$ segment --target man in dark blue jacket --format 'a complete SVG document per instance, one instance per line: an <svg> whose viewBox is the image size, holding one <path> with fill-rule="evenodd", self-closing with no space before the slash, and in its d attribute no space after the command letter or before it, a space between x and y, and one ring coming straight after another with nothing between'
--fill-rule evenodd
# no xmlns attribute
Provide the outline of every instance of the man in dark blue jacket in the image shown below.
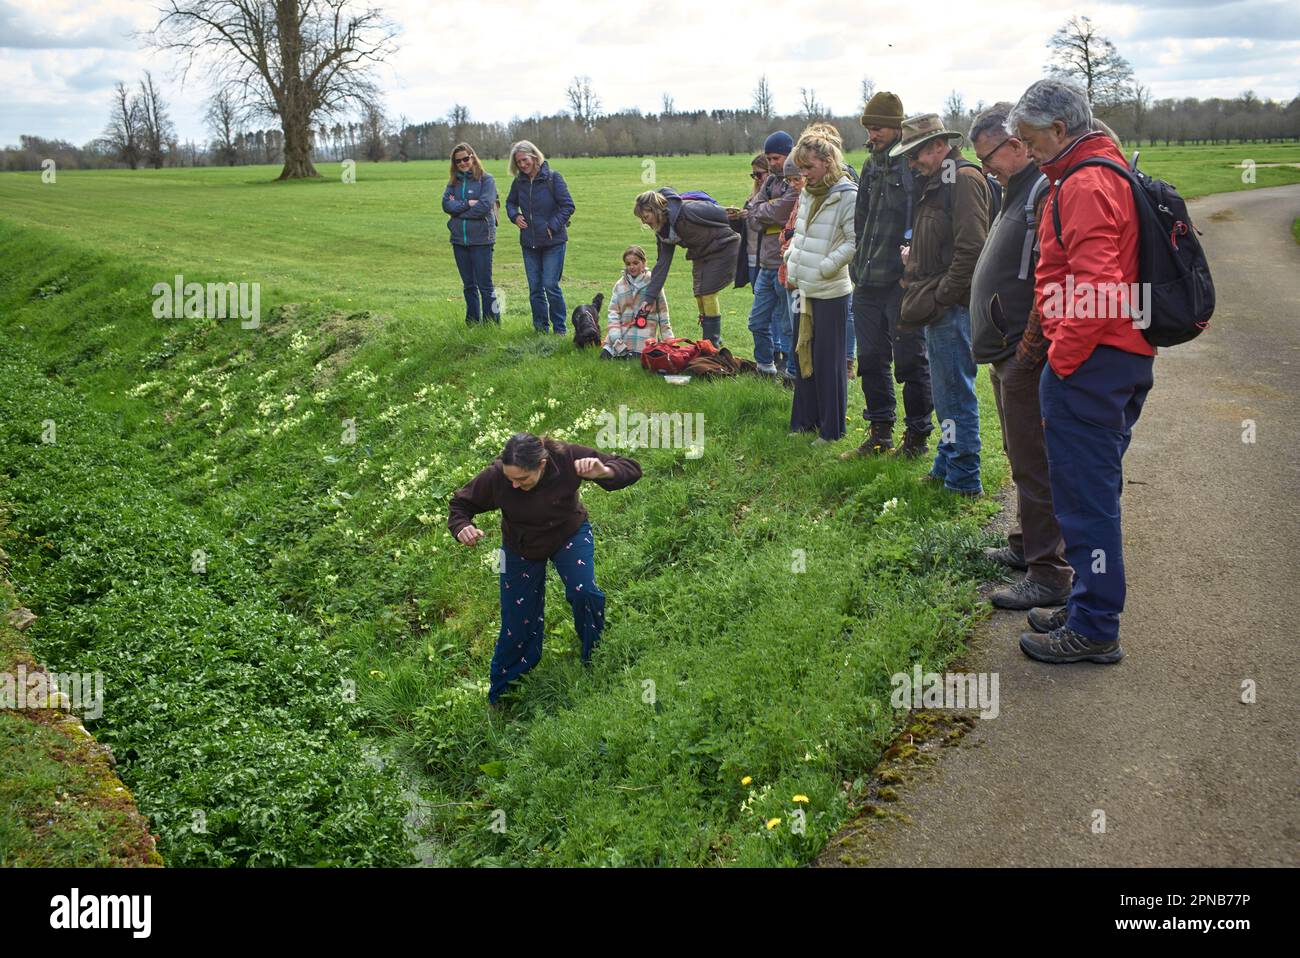
<svg viewBox="0 0 1300 958"><path fill-rule="evenodd" d="M551 170L540 150L531 142L524 140L512 145L509 170L513 178L506 205L508 216L519 229L525 270L529 286L533 323L538 332L546 332L549 326L557 334L566 334L566 306L560 286L567 242L567 224L575 209L575 205L564 180L558 172Z"/></svg>

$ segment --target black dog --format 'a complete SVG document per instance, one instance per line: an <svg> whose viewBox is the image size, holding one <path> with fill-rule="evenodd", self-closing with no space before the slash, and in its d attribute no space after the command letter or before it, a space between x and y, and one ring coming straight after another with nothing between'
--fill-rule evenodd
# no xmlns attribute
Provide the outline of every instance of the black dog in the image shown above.
<svg viewBox="0 0 1300 958"><path fill-rule="evenodd" d="M599 316L603 301L603 293L598 293L591 304L578 306L573 311L571 318L573 329L574 342L577 347L581 348L600 344L601 338Z"/></svg>

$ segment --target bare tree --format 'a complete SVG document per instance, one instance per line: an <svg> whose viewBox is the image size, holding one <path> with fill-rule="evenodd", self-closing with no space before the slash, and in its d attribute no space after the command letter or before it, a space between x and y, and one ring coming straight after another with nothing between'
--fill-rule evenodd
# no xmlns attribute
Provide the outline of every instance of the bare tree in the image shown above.
<svg viewBox="0 0 1300 958"><path fill-rule="evenodd" d="M876 91L876 82L869 76L864 76L861 81L860 92L863 108L868 103Z"/></svg>
<svg viewBox="0 0 1300 958"><path fill-rule="evenodd" d="M590 76L576 76L566 91L566 95L573 118L581 125L586 132L591 133L601 109L601 101L593 90Z"/></svg>
<svg viewBox="0 0 1300 958"><path fill-rule="evenodd" d="M166 110L166 106L153 82L151 73L146 70L144 78L140 82L140 93L138 99L138 112L141 144L144 163L161 170L167 155L167 144L175 138L175 130Z"/></svg>
<svg viewBox="0 0 1300 958"><path fill-rule="evenodd" d="M470 114L467 106L458 103L453 105L448 114L448 124L452 131L451 135L454 142L461 142L464 138L464 128L470 123Z"/></svg>
<svg viewBox="0 0 1300 958"><path fill-rule="evenodd" d="M662 113L666 116L672 116L674 113L674 99L669 93L665 92L662 95Z"/></svg>
<svg viewBox="0 0 1300 958"><path fill-rule="evenodd" d="M283 135L284 163L280 180L318 176L311 159L311 132L317 116L332 115L358 103L363 105L378 96L370 69L394 51L396 30L376 9L353 10L351 0L168 0L149 39L156 48L183 54L187 73L196 58L209 60L218 86L233 90L258 113L279 118Z"/></svg>
<svg viewBox="0 0 1300 958"><path fill-rule="evenodd" d="M236 140L241 120L240 109L229 90L218 90L210 99L205 118L214 138L212 144L215 159L217 163L233 166L237 163L239 157Z"/></svg>
<svg viewBox="0 0 1300 958"><path fill-rule="evenodd" d="M966 121L968 117L962 94L953 89L945 100L944 107L943 123L948 130L964 134L969 129L969 125ZM964 138L961 142L965 142Z"/></svg>
<svg viewBox="0 0 1300 958"><path fill-rule="evenodd" d="M817 100L814 88L801 88L801 118L809 122L830 116L824 105Z"/></svg>
<svg viewBox="0 0 1300 958"><path fill-rule="evenodd" d="M1098 32L1087 16L1073 16L1049 39L1048 46L1056 60L1048 65L1050 75L1078 81L1085 89L1090 103L1096 106L1112 105L1127 100L1131 95L1132 69L1128 62L1120 55L1112 42Z"/></svg>
<svg viewBox="0 0 1300 958"><path fill-rule="evenodd" d="M139 104L136 98L131 95L123 82L118 81L115 87L112 109L109 122L104 133L104 140L109 152L133 169L138 167L141 155Z"/></svg>
<svg viewBox="0 0 1300 958"><path fill-rule="evenodd" d="M1147 120L1147 116L1151 108L1151 88L1135 81L1132 88L1133 96L1132 104L1133 112L1133 127L1140 144L1141 137L1145 131Z"/></svg>
<svg viewBox="0 0 1300 958"><path fill-rule="evenodd" d="M389 123L378 100L366 102L362 112L363 144L365 158L369 161L376 162L383 160L386 154L386 143Z"/></svg>
<svg viewBox="0 0 1300 958"><path fill-rule="evenodd" d="M765 121L769 121L774 113L774 105L772 91L767 77L763 74L754 90L752 107L754 112Z"/></svg>

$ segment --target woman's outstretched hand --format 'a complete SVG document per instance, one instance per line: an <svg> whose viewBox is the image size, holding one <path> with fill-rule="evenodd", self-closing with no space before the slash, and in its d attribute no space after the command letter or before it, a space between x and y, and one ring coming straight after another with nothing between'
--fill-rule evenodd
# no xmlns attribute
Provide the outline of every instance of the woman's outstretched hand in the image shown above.
<svg viewBox="0 0 1300 958"><path fill-rule="evenodd" d="M576 473L582 478L591 479L601 479L614 477L615 473L613 469L606 465L597 458L592 457L576 460L574 465Z"/></svg>
<svg viewBox="0 0 1300 958"><path fill-rule="evenodd" d="M457 534L458 541L467 546L476 546L479 541L484 537L485 533L480 529L473 525L469 525L462 528Z"/></svg>

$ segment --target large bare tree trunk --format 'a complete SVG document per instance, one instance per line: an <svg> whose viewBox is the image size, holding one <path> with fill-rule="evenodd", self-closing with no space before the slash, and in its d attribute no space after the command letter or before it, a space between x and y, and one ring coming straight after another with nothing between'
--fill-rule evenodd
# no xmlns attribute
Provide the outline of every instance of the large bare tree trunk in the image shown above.
<svg viewBox="0 0 1300 958"><path fill-rule="evenodd" d="M279 180L320 177L311 161L311 139L310 134L314 103L310 102L312 93L303 76L303 40L300 27L298 3L291 0L281 0L276 7L277 30L281 62L284 68L284 81L279 103L284 139L284 165Z"/></svg>
<svg viewBox="0 0 1300 958"><path fill-rule="evenodd" d="M278 179L283 180L301 178L318 178L320 175L313 165L311 157L310 122L306 116L291 117L286 113L282 118L282 127L284 135L284 166Z"/></svg>

